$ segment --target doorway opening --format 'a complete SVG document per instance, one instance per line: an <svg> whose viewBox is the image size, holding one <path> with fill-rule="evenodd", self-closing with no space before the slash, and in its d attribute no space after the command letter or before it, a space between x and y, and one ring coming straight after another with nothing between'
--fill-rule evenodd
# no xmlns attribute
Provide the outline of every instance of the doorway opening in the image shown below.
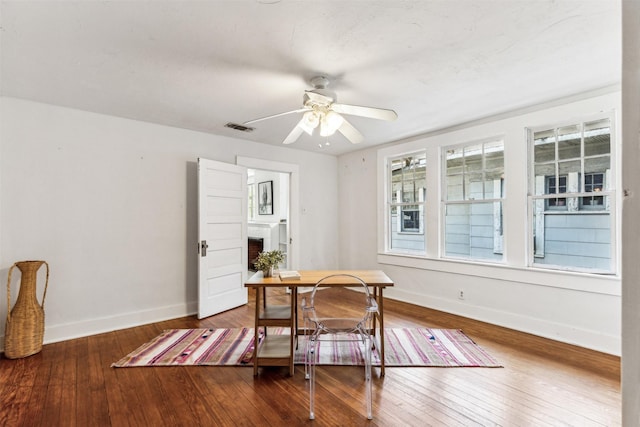
<svg viewBox="0 0 640 427"><path fill-rule="evenodd" d="M248 266L249 274L255 271L254 262L259 252L277 250L283 252L285 259L278 269L289 269L289 246L290 234L289 229L290 195L290 174L281 172L257 169L247 169L247 194L248 199L247 208Z"/></svg>
<svg viewBox="0 0 640 427"><path fill-rule="evenodd" d="M251 181L253 185L248 187L247 198L252 197L253 209L247 208L247 231L251 224L267 222L273 224L277 224L278 232L277 237L270 236L268 247L263 237L262 248L271 247L276 241L279 249L280 242L286 245L286 265L282 268L291 269L297 269L299 261L299 247L298 243L299 227L299 165L249 157L237 156L236 164L247 168L247 177L249 181L249 171L253 169ZM250 262L247 269L254 267ZM249 271L247 277L251 276L253 272ZM249 191L253 191L253 195L249 196ZM247 232L247 239L252 236ZM268 182L273 180L273 186ZM262 204L262 214L259 212ZM284 200L283 195L289 197ZM279 233L282 228L285 232ZM281 222L281 218L287 221Z"/></svg>

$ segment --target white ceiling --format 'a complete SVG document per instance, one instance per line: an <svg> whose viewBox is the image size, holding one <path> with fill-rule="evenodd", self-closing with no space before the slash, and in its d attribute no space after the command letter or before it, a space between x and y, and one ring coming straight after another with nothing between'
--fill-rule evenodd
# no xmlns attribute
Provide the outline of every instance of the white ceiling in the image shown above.
<svg viewBox="0 0 640 427"><path fill-rule="evenodd" d="M621 0L556 0L307 1L280 0L192 1L84 1L2 1L0 8L1 94L121 117L280 145L300 117L294 114L254 124L255 132L243 133L223 127L228 121L237 123L301 107L304 90L311 89L309 79L320 74L330 77L339 102L394 109L400 117L393 123L360 118L349 119L366 136L363 144L353 145L338 134L329 138L330 146L318 147L326 138L304 135L291 147L336 154L410 137L449 126L621 83Z"/></svg>

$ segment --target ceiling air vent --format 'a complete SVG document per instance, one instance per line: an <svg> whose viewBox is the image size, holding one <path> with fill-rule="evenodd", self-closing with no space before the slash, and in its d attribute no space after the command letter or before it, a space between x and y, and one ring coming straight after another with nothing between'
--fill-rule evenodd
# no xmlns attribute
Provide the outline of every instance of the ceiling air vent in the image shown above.
<svg viewBox="0 0 640 427"><path fill-rule="evenodd" d="M229 122L225 124L225 127L244 132L252 132L255 128L243 125L230 122Z"/></svg>

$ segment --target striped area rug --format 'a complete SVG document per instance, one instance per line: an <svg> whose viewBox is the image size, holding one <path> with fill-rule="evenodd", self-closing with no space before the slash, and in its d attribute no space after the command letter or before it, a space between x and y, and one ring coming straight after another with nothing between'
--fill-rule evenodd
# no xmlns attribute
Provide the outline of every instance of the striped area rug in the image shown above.
<svg viewBox="0 0 640 427"><path fill-rule="evenodd" d="M174 329L165 331L149 342L144 344L111 366L113 367L170 366L252 366L254 328L219 329ZM385 328L385 361L387 367L406 367L411 366L434 367L502 367L497 361L460 330L450 329L407 328ZM321 365L363 365L363 360L360 345L353 342L342 342L334 343L324 340L320 345L317 363ZM300 336L298 348L295 355L295 364L304 364L305 357L304 346L304 336ZM286 329L276 328L269 328L269 334L285 333ZM380 365L379 354L374 350L372 364Z"/></svg>

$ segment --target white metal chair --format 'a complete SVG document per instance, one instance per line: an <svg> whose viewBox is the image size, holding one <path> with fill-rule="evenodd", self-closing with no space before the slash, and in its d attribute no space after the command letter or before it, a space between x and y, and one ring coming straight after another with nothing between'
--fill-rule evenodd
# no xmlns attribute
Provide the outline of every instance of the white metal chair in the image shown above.
<svg viewBox="0 0 640 427"><path fill-rule="evenodd" d="M305 376L309 381L310 411L310 420L315 418L314 407L315 395L316 365L318 361L320 344L326 341L337 342L354 342L361 350L365 366L365 378L367 418L372 420L372 387L371 364L372 352L375 342L371 335L373 328L373 319L378 310L377 302L371 295L365 282L356 276L345 274L335 274L323 278L316 283L308 300L305 296L302 300L302 309L304 322L305 342ZM355 293L356 299L331 295L345 287L356 287L363 292Z"/></svg>

